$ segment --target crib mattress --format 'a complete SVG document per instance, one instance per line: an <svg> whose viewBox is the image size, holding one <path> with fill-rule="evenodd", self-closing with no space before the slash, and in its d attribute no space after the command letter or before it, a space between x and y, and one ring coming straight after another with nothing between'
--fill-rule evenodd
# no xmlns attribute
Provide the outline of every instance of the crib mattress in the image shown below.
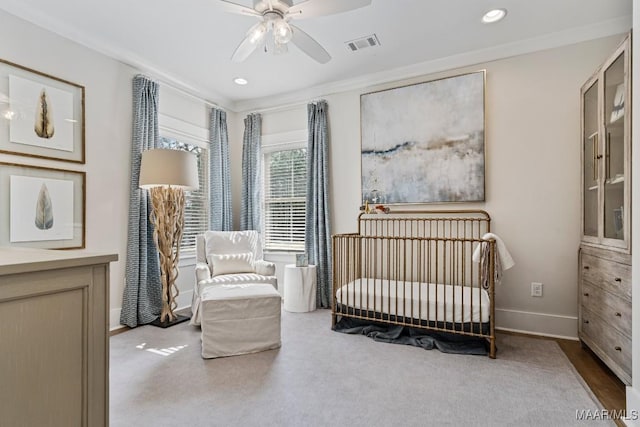
<svg viewBox="0 0 640 427"><path fill-rule="evenodd" d="M436 322L468 323L473 322L488 322L490 317L490 300L488 294L484 289L467 286L435 284L431 283L406 282L383 279L363 278L348 283L336 291L337 302L350 308L375 312L390 315Z"/></svg>

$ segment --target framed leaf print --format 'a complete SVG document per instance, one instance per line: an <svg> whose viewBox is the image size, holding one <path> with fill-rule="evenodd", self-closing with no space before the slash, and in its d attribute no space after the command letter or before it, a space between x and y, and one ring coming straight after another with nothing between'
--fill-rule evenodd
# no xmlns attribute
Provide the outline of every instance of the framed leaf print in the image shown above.
<svg viewBox="0 0 640 427"><path fill-rule="evenodd" d="M0 246L17 246L50 249L76 249L85 247L85 172L31 166L0 162Z"/></svg>
<svg viewBox="0 0 640 427"><path fill-rule="evenodd" d="M84 87L4 60L0 60L0 152L5 153L67 161L77 163L85 163Z"/></svg>

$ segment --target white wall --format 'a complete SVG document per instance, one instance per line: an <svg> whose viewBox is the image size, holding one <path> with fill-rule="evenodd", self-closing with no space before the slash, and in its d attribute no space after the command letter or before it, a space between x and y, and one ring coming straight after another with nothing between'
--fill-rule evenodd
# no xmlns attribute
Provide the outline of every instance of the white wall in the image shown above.
<svg viewBox="0 0 640 427"><path fill-rule="evenodd" d="M86 252L118 253L119 260L111 264L110 291L110 328L118 327L124 287L127 236L132 120L132 79L139 71L120 62L8 14L0 10L0 58L85 86L86 165L0 154L0 161L66 169L86 172ZM203 101L176 90L160 82L160 120L161 132L178 138L182 135L206 141L208 137L209 106ZM189 306L194 282L193 258L183 257L178 284L181 293L178 299L179 308ZM232 123L236 114L230 113L228 118Z"/></svg>
<svg viewBox="0 0 640 427"><path fill-rule="evenodd" d="M0 40L0 58L85 86L86 164L82 165L57 161L32 159L21 156L0 155L0 161L4 161L82 171L86 171L86 252L118 253L119 260L111 264L111 306L121 306L126 249L128 200L129 196L131 124L131 81L137 71L121 63L33 25L0 11Z"/></svg>
<svg viewBox="0 0 640 427"><path fill-rule="evenodd" d="M564 336L575 336L577 307L576 286L577 249L579 238L579 87L617 44L621 37L602 39L383 85L328 95L330 128L331 193L334 233L353 231L360 200L360 160L359 97L362 93L479 69L487 69L487 147L487 203L464 206L485 208L492 214L494 230L505 239L517 262L516 267L506 273L503 287L498 290L498 324L506 328ZM137 73L135 69L0 11L1 58L86 86L86 165L81 165L0 154L0 161L4 161L87 171L86 251L118 253L120 259L111 267L111 292L112 326L116 326L124 285L130 164L131 104L131 78ZM207 109L204 103L162 87L160 102L161 114L202 129L207 129ZM228 114L231 147L232 187L236 226L239 217L243 120L247 112ZM263 134L274 134L306 127L306 105L263 112ZM193 279L193 270L184 265L179 285L186 298ZM545 283L544 297L536 299L529 297L529 284L532 280ZM182 307L188 298L179 300Z"/></svg>
<svg viewBox="0 0 640 427"><path fill-rule="evenodd" d="M455 205L455 208L479 208L487 210L492 216L492 229L505 240L516 262L516 266L505 273L503 285L497 290L497 325L503 328L573 338L577 336L577 252L580 239L580 117L579 113L580 87L624 37L617 36L476 65L469 67L382 85L323 96L329 104L331 197L334 233L354 232L360 201L360 94L486 68L486 203ZM306 126L306 105L289 108L263 111L263 135L299 129ZM541 298L530 297L530 282L543 282L545 295ZM446 205L424 206L443 209Z"/></svg>
<svg viewBox="0 0 640 427"><path fill-rule="evenodd" d="M556 335L575 336L577 307L576 270L580 212L579 199L579 86L616 46L621 36L603 39L450 71L358 90L328 95L330 128L331 190L334 232L353 231L360 198L360 163L359 97L361 93L485 68L487 72L487 199L485 204L464 206L485 208L492 214L494 230L506 240L517 262L516 267L506 273L504 284L498 291L498 325L506 328ZM115 60L0 11L0 58L85 86L86 165L0 154L0 161L83 171L87 173L86 210L86 251L116 253L120 259L111 266L111 327L117 326L124 284L130 168L131 108L131 79L138 71ZM202 102L161 86L160 109L164 117L184 122L186 128L208 128L207 107ZM228 113L235 226L239 221L243 119L248 112ZM287 109L264 112L263 134L273 134L306 127L306 107L301 105ZM634 385L627 389L627 410L640 411L640 358L634 357ZM184 258L179 282L182 295L180 306L188 304L193 278L192 262ZM633 329L634 355L640 354L640 304L634 303ZM640 150L633 150L633 193L638 194L640 188ZM529 298L529 284L532 280L545 283L544 298ZM634 147L640 138L640 108L633 111ZM640 296L640 264L633 262L633 291ZM640 223L640 199L634 197L633 208L634 223ZM640 0L634 0L634 27L640 27ZM633 227L633 247L640 247L640 227ZM634 42L634 57L640 57L640 46ZM640 75L640 65L635 60L633 75ZM276 257L281 264L294 261L286 257ZM640 84L632 89L636 99L640 93Z"/></svg>

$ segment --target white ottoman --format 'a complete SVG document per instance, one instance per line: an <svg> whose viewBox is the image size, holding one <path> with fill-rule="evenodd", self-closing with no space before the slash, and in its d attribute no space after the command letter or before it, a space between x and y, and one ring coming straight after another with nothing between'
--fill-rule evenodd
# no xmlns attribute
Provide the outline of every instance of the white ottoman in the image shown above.
<svg viewBox="0 0 640 427"><path fill-rule="evenodd" d="M202 292L201 301L201 328L202 358L212 358L251 353L278 348L281 346L281 296L271 284L242 284L240 285L221 285L208 287Z"/></svg>

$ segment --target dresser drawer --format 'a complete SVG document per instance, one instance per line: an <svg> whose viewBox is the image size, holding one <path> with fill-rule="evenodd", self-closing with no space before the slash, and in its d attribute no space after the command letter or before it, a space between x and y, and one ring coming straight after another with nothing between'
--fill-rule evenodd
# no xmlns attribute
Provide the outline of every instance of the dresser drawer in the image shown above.
<svg viewBox="0 0 640 427"><path fill-rule="evenodd" d="M631 303L603 290L602 289L587 282L583 282L582 285L580 299L583 307L602 318L606 324L610 325L628 337L631 337L631 327L632 323L631 314Z"/></svg>
<svg viewBox="0 0 640 427"><path fill-rule="evenodd" d="M601 318L587 309L583 308L581 328L582 333L595 343L599 349L631 377L631 339L623 335L615 329L610 326ZM593 349L597 354L597 349Z"/></svg>
<svg viewBox="0 0 640 427"><path fill-rule="evenodd" d="M581 255L581 277L583 282L588 282L623 298L631 302L631 267L628 265L585 254Z"/></svg>

